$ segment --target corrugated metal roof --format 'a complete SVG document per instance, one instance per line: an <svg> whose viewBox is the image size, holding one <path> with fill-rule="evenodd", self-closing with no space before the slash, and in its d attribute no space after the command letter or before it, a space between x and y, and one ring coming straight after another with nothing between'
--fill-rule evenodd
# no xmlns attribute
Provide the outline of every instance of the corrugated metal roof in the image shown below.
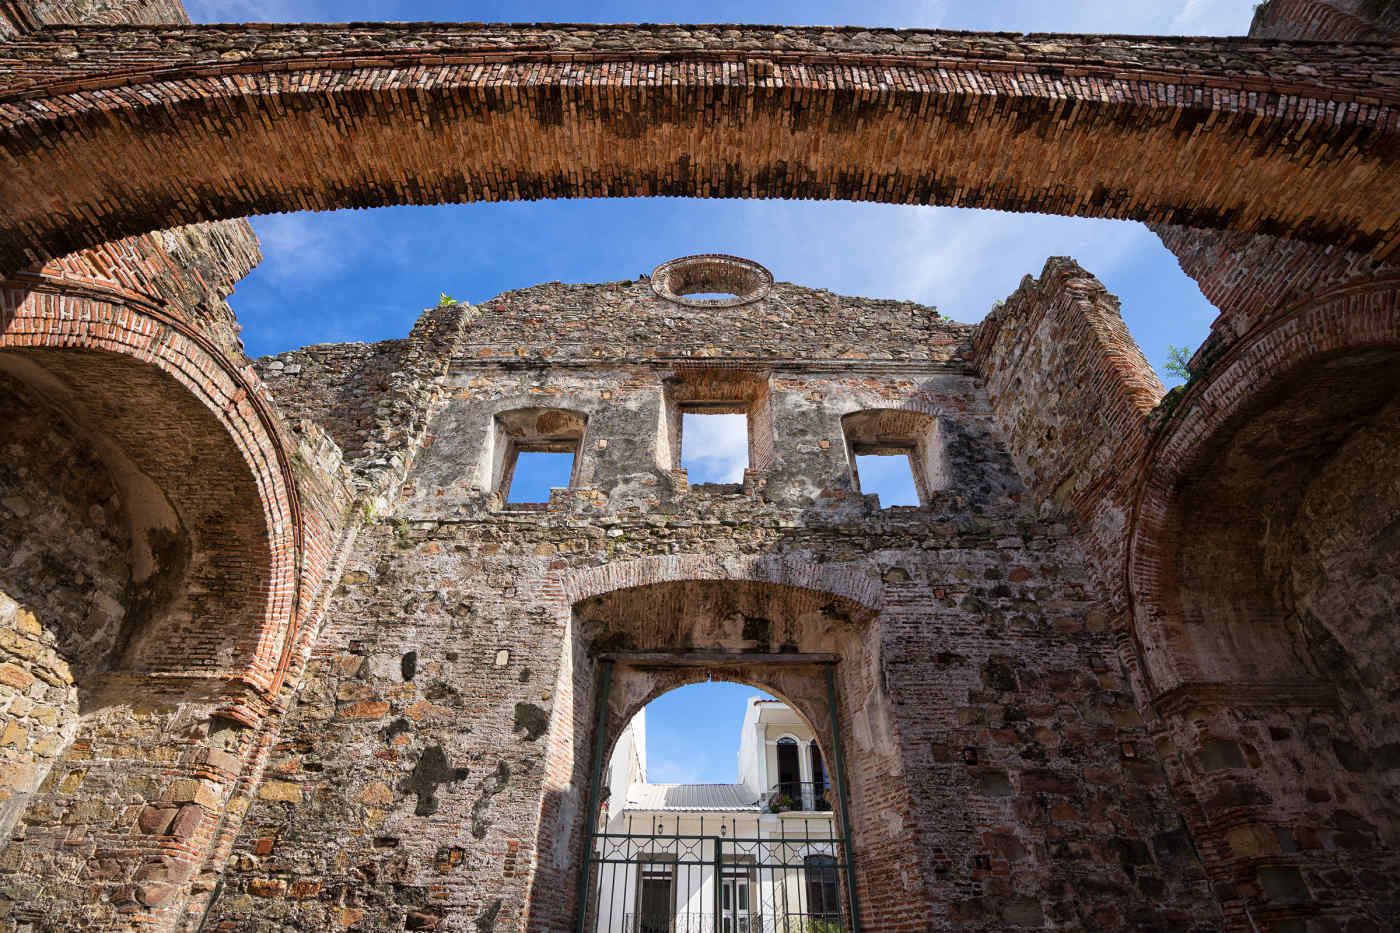
<svg viewBox="0 0 1400 933"><path fill-rule="evenodd" d="M758 811L758 797L742 784L665 784L633 783L628 788L625 809L630 810L660 811L665 810L696 811L740 810Z"/></svg>

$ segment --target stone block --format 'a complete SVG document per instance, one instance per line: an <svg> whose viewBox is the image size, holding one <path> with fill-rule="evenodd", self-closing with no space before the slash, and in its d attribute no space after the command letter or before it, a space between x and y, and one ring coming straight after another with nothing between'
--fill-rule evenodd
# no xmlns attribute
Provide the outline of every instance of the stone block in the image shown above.
<svg viewBox="0 0 1400 933"><path fill-rule="evenodd" d="M138 817L138 827L141 832L148 835L166 835L180 808L173 805L159 804L153 804L143 808Z"/></svg>
<svg viewBox="0 0 1400 933"><path fill-rule="evenodd" d="M259 877L248 880L248 890L254 897L265 898L279 897L286 893L288 883L284 880L275 878Z"/></svg>
<svg viewBox="0 0 1400 933"><path fill-rule="evenodd" d="M191 840L205 819L205 809L197 804L188 804L181 807L167 831L169 835L181 840Z"/></svg>
<svg viewBox="0 0 1400 933"><path fill-rule="evenodd" d="M302 789L300 785L288 782L273 780L266 780L258 787L258 795L260 799L273 802L281 802L298 803L302 801Z"/></svg>
<svg viewBox="0 0 1400 933"><path fill-rule="evenodd" d="M1252 858L1276 854L1280 851L1276 832L1273 827L1260 824L1246 824L1228 829L1224 838L1235 856Z"/></svg>
<svg viewBox="0 0 1400 933"><path fill-rule="evenodd" d="M27 671L9 662L0 664L0 684L22 691L27 690L35 681L34 675Z"/></svg>
<svg viewBox="0 0 1400 933"><path fill-rule="evenodd" d="M355 801L363 805L378 807L388 807L393 803L394 797L393 793L385 783L376 781L369 784L355 796Z"/></svg>
<svg viewBox="0 0 1400 933"><path fill-rule="evenodd" d="M24 750L28 744L29 730L17 722L11 721L6 723L5 727L0 734L0 748L9 747Z"/></svg>
<svg viewBox="0 0 1400 933"><path fill-rule="evenodd" d="M1300 871L1293 868L1260 868L1255 876L1266 897L1275 902L1285 904L1299 904L1309 902L1312 898L1311 893Z"/></svg>
<svg viewBox="0 0 1400 933"><path fill-rule="evenodd" d="M337 714L344 719L376 719L381 718L389 712L390 706L389 701L375 700L367 700L346 704L337 709Z"/></svg>

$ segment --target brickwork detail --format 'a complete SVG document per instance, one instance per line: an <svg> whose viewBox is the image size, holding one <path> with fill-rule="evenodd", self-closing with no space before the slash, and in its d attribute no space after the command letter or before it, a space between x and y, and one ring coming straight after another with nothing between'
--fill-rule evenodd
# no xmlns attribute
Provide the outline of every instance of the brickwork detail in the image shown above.
<svg viewBox="0 0 1400 933"><path fill-rule="evenodd" d="M1395 170L1398 60L1386 45L1321 46L1235 40L1012 36L885 30L695 27L435 27L427 40L417 26L54 28L10 42L0 56L0 142L13 162L0 183L0 272L148 229L261 212L376 204L594 196L822 197L1107 216L1289 236L1388 255L1400 244L1400 223L1388 188ZM158 175L141 170L154 157L164 168ZM347 95L361 103L347 111L335 102Z"/></svg>
<svg viewBox="0 0 1400 933"><path fill-rule="evenodd" d="M1396 4L1369 0L1272 0L1258 11L1252 40L1206 40L706 26L138 26L184 18L174 0L0 0L0 399L0 826L0 929L273 929L571 930L602 653L728 651L735 658L685 670L620 662L602 739L661 691L710 676L759 685L791 700L826 747L840 724L850 780L857 883L866 930L1144 929L1380 932L1400 925L1395 801L1400 782L1393 629L1400 583L1382 556L1400 546L1399 382ZM405 340L307 348L248 364L224 297L260 256L242 213L389 203L646 194L838 198L1044 211L1148 220L1222 312L1181 390L1165 396L1103 286L1069 259L1053 259L975 329L914 303L849 298L779 282L734 257L702 257L623 283L541 285L426 313ZM679 463L682 412L700 405L749 415L749 466L740 485L690 485ZM577 446L574 480L538 508L502 508L502 433ZM913 446L924 472L919 507L887 508L858 489L852 456L888 444ZM835 721L810 669L763 670L746 655L814 651L839 656ZM676 300L709 289L737 300Z"/></svg>

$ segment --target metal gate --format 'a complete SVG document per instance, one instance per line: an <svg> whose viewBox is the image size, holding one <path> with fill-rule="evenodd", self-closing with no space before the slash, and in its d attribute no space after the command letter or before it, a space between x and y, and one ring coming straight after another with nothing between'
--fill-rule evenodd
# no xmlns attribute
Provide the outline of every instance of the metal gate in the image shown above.
<svg viewBox="0 0 1400 933"><path fill-rule="evenodd" d="M835 688L834 661L811 659L823 669L832 731L832 773L841 811L823 820L791 815L775 821L745 821L746 833L739 834L737 821L692 814L693 824L682 828L679 813L670 819L670 833L653 817L646 826L636 826L630 817L624 832L599 831L597 822L607 711L614 656L603 658L587 818L587 849L579 877L577 933L860 933L859 908L852 868L853 860ZM778 785L773 794L785 799L769 811L831 811L826 788ZM788 665L803 658L784 656L776 660ZM747 665L761 660L744 655Z"/></svg>
<svg viewBox="0 0 1400 933"><path fill-rule="evenodd" d="M783 819L765 835L736 836L737 823L698 816L683 830L681 817L649 820L646 826L627 825L624 832L593 833L587 863L588 888L584 929L593 933L847 933L852 930L846 894L848 863L841 838L834 833L832 820ZM675 828L669 833L656 831L667 823Z"/></svg>

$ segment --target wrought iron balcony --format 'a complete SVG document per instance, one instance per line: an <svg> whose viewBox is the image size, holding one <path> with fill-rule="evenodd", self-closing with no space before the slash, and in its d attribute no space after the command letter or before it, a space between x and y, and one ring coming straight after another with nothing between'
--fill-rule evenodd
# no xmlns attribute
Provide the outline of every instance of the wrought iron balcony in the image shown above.
<svg viewBox="0 0 1400 933"><path fill-rule="evenodd" d="M781 782L772 787L761 801L763 809L770 813L795 812L828 812L832 810L830 785L825 782Z"/></svg>
<svg viewBox="0 0 1400 933"><path fill-rule="evenodd" d="M621 926L600 923L598 930L602 933L845 933L847 928L839 914L815 914L784 911L774 915L743 912L734 913L721 917L718 925L713 914L684 912L653 914L626 913L621 919Z"/></svg>

